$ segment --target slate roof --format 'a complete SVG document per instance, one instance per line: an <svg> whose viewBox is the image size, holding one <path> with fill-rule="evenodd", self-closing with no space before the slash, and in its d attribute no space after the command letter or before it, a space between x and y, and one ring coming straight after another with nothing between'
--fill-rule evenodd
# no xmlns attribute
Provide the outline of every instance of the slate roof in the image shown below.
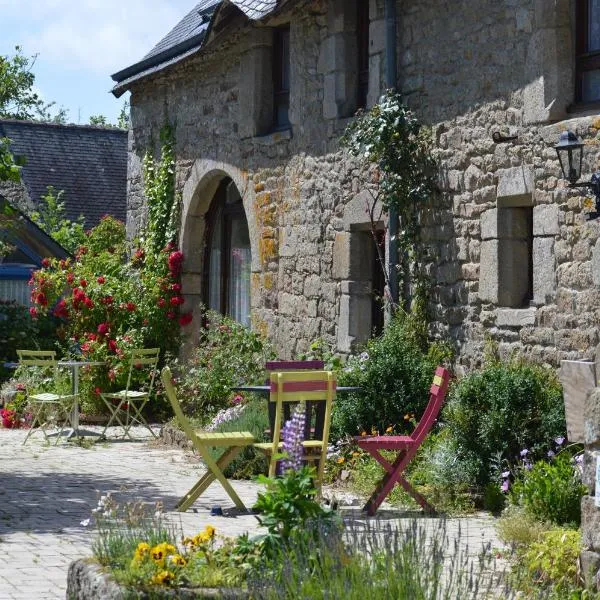
<svg viewBox="0 0 600 600"><path fill-rule="evenodd" d="M106 213L124 221L126 214L127 159L127 132L123 130L79 125L61 125L26 121L0 120L0 137L11 138L11 149L15 155L24 155L27 161L22 170L22 180L33 203L39 202L41 195L46 193L48 184L54 186L56 190L64 190L64 199L67 218L74 220L83 214L87 228L94 227Z"/></svg>
<svg viewBox="0 0 600 600"><path fill-rule="evenodd" d="M250 20L257 20L265 17L276 9L279 0L202 0L147 54L138 62L112 75L112 79L117 83L111 91L118 97L124 93L132 82L159 71L188 57L201 49L206 39L218 10L223 4L230 3L236 5Z"/></svg>

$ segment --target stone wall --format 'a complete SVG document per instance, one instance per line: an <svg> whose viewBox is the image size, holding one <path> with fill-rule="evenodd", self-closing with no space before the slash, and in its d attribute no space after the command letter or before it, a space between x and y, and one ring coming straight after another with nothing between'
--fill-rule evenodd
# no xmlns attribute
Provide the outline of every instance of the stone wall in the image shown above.
<svg viewBox="0 0 600 600"><path fill-rule="evenodd" d="M423 237L432 248L432 334L454 340L461 364L472 367L481 361L486 336L497 341L503 357L516 350L557 367L561 359L590 358L599 339L600 224L584 220L581 193L565 187L553 147L561 130L572 128L587 141L584 176L595 170L600 120L590 115L565 121L573 90L571 0L484 0L480 2L427 0L417 3L398 2L398 84L410 105L431 129L433 147L440 166L440 196L423 217ZM364 193L373 186L371 174L339 151L339 140L350 110L353 73L343 69L352 62L353 1L308 0L272 22L258 25L239 19L203 52L132 86L128 231L133 235L144 218L140 160L146 149L156 149L159 129L167 120L176 124L177 183L183 199L182 244L185 255L184 292L191 309L202 300L205 215L220 178L230 176L242 196L252 242L252 325L270 336L282 358L292 357L319 336L346 352L369 334L368 274L359 259L365 248ZM291 24L291 131L265 134L265 106L270 106L270 27L289 20ZM370 68L369 103L374 103L383 88L384 21L382 0L370 0ZM494 131L519 137L497 145L491 138Z"/></svg>

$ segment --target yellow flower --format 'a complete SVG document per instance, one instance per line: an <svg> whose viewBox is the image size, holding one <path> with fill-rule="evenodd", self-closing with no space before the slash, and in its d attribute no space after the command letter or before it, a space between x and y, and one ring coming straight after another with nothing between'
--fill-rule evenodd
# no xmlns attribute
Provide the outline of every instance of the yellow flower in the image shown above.
<svg viewBox="0 0 600 600"><path fill-rule="evenodd" d="M594 208L594 204L595 204L592 198L590 197L586 197L583 202L583 207L586 209L590 210Z"/></svg>
<svg viewBox="0 0 600 600"><path fill-rule="evenodd" d="M344 457L341 457L337 458L336 462L339 464L341 464L345 462L345 461Z"/></svg>
<svg viewBox="0 0 600 600"><path fill-rule="evenodd" d="M360 435L361 435L361 437L367 436L367 432L363 430Z"/></svg>
<svg viewBox="0 0 600 600"><path fill-rule="evenodd" d="M150 545L145 542L140 542L137 547L135 551L134 557L134 561L140 562L149 556L150 552Z"/></svg>
<svg viewBox="0 0 600 600"><path fill-rule="evenodd" d="M209 525L205 527L205 533L209 538L213 538L215 535L216 529L213 527Z"/></svg>
<svg viewBox="0 0 600 600"><path fill-rule="evenodd" d="M165 542L157 545L151 550L151 554L152 558L155 562L159 564L163 564L167 556L174 554L177 552L176 548L172 545Z"/></svg>
<svg viewBox="0 0 600 600"><path fill-rule="evenodd" d="M169 562L174 565L179 566L185 566L186 564L186 560L179 554L174 554L169 557Z"/></svg>
<svg viewBox="0 0 600 600"><path fill-rule="evenodd" d="M167 585L174 580L174 575L171 571L163 570L158 573L152 577L152 584L157 585Z"/></svg>
<svg viewBox="0 0 600 600"><path fill-rule="evenodd" d="M352 456L355 458L360 456L361 454L360 452L356 451L352 453Z"/></svg>
<svg viewBox="0 0 600 600"><path fill-rule="evenodd" d="M404 415L404 420L406 421L410 420L411 416L408 413Z"/></svg>
<svg viewBox="0 0 600 600"><path fill-rule="evenodd" d="M385 431L387 433L392 433L394 428L390 425Z"/></svg>

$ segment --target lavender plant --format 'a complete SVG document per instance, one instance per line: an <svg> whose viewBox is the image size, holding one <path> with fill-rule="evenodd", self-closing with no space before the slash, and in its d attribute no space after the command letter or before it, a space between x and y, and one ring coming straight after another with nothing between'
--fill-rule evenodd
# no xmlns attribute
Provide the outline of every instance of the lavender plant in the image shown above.
<svg viewBox="0 0 600 600"><path fill-rule="evenodd" d="M280 463L280 473L283 474L290 469L296 471L302 469L303 455L303 446L306 417L306 410L305 403L302 402L297 405L294 410L291 418L285 422L282 431L282 438L283 450L286 456Z"/></svg>

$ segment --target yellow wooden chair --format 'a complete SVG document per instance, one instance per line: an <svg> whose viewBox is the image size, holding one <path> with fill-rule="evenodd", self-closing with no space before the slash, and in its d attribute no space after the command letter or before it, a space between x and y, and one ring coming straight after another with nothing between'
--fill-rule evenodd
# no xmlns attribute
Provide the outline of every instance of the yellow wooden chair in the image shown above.
<svg viewBox="0 0 600 600"><path fill-rule="evenodd" d="M270 455L269 472L270 477L275 476L277 463L282 458L281 454L282 446L281 434L285 413L285 407L291 402L304 402L312 408L307 413L303 445L304 453L303 460L310 462L318 463L317 470L316 486L320 491L325 465L332 410L332 404L336 394L336 381L334 375L331 371L288 371L286 372L273 372L270 376L270 401L276 405L275 418L271 442L253 444L256 448Z"/></svg>
<svg viewBox="0 0 600 600"><path fill-rule="evenodd" d="M56 444L60 438L65 428L69 423L74 406L78 399L75 394L62 394L54 392L40 392L30 393L30 389L26 389L28 402L32 412L31 426L23 442L25 444L34 431L41 431L45 439L49 441L48 429L53 428L59 429L56 435ZM35 369L46 381L50 388L57 384L58 373L58 363L56 359L56 352L43 350L17 350L19 364L27 368Z"/></svg>
<svg viewBox="0 0 600 600"><path fill-rule="evenodd" d="M150 349L135 349L131 351L129 370L126 389L113 393L102 393L101 396L111 416L102 433L103 438L108 428L113 424L117 424L123 428L124 436L133 439L130 433L131 427L135 424L145 426L156 439L157 436L147 422L142 413L144 407L148 401L152 391L157 371L160 349L155 347ZM134 375L141 371L149 384L147 388L141 390L131 389L135 386Z"/></svg>
<svg viewBox="0 0 600 600"><path fill-rule="evenodd" d="M217 478L238 509L247 509L225 476L223 471L242 450L246 446L252 445L255 440L254 436L249 432L239 432L223 433L196 431L185 416L178 401L172 381L172 375L169 367L164 367L161 376L165 391L180 426L202 458L208 470L203 476L176 505L176 511L186 511L193 503L208 487ZM220 447L225 449L218 461L214 459L209 451L209 447Z"/></svg>

